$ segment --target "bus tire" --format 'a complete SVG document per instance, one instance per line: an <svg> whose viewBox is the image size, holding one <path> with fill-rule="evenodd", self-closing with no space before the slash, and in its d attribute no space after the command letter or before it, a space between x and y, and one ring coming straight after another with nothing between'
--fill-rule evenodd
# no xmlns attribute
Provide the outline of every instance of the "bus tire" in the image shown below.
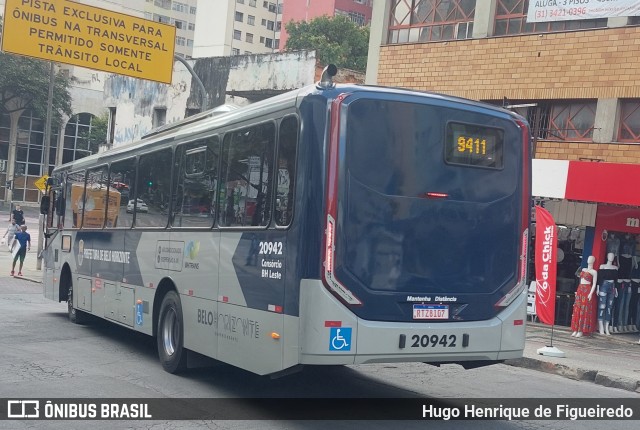
<svg viewBox="0 0 640 430"><path fill-rule="evenodd" d="M69 321L75 324L83 324L87 322L88 318L87 314L73 307L73 285L71 281L69 281L68 294L67 296L68 314Z"/></svg>
<svg viewBox="0 0 640 430"><path fill-rule="evenodd" d="M186 369L187 359L187 354L183 346L184 338L184 332L183 315L179 295L174 291L169 291L164 297L160 309L158 321L157 344L159 358L165 371L172 373L178 373Z"/></svg>

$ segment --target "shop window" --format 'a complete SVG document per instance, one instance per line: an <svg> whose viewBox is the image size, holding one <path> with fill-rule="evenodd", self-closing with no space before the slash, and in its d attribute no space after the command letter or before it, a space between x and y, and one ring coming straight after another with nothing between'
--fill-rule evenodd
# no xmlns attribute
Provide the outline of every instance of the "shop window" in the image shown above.
<svg viewBox="0 0 640 430"><path fill-rule="evenodd" d="M438 0L394 0L391 11L389 31L389 43L423 42L471 38L476 0L452 0L445 2Z"/></svg>
<svg viewBox="0 0 640 430"><path fill-rule="evenodd" d="M529 33L537 33L561 31L606 27L607 23L607 18L597 19L592 19L527 23L527 13L529 5L529 0L497 0L496 7L494 36Z"/></svg>
<svg viewBox="0 0 640 430"><path fill-rule="evenodd" d="M596 107L596 101L591 102L580 102L556 104L552 106L551 111L549 125L549 131L547 139L552 140L563 140L586 141L592 140L595 119Z"/></svg>
<svg viewBox="0 0 640 430"><path fill-rule="evenodd" d="M618 140L624 142L636 142L640 141L640 99L629 99L627 100L621 100L620 120L618 136Z"/></svg>

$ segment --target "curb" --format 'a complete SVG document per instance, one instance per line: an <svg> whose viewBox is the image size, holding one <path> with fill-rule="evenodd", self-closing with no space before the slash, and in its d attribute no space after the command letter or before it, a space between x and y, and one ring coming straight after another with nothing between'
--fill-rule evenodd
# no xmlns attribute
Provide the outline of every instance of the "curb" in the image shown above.
<svg viewBox="0 0 640 430"><path fill-rule="evenodd" d="M552 374L575 380L593 382L598 385L614 388L622 389L628 391L640 393L640 380L620 376L603 371L567 366L533 358L525 357L517 359L509 359L503 363L511 366L530 369Z"/></svg>

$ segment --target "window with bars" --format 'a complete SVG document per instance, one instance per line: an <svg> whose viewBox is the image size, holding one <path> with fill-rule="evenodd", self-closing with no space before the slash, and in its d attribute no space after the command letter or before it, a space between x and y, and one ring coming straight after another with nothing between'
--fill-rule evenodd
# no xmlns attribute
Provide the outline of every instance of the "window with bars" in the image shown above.
<svg viewBox="0 0 640 430"><path fill-rule="evenodd" d="M530 33L538 33L562 31L606 27L607 23L607 18L597 19L591 19L529 23L526 22L529 0L497 0L496 7L494 36Z"/></svg>
<svg viewBox="0 0 640 430"><path fill-rule="evenodd" d="M390 19L388 43L423 42L460 39L470 38L472 34L476 0L393 0Z"/></svg>
<svg viewBox="0 0 640 430"><path fill-rule="evenodd" d="M640 142L640 99L622 99L620 102L620 120L617 140L623 142Z"/></svg>
<svg viewBox="0 0 640 430"><path fill-rule="evenodd" d="M562 140L585 141L591 141L593 137L597 101L577 101L575 102L569 102L555 103L551 107L547 140Z"/></svg>

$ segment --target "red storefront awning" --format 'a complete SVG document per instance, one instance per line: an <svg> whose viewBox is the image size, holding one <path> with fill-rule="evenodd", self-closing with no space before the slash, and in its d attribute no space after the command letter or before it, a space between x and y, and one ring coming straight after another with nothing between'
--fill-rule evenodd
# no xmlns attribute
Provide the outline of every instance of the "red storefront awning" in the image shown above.
<svg viewBox="0 0 640 430"><path fill-rule="evenodd" d="M557 160L533 159L533 195L539 197L548 197L590 202L636 206L640 206L640 165L630 164Z"/></svg>

